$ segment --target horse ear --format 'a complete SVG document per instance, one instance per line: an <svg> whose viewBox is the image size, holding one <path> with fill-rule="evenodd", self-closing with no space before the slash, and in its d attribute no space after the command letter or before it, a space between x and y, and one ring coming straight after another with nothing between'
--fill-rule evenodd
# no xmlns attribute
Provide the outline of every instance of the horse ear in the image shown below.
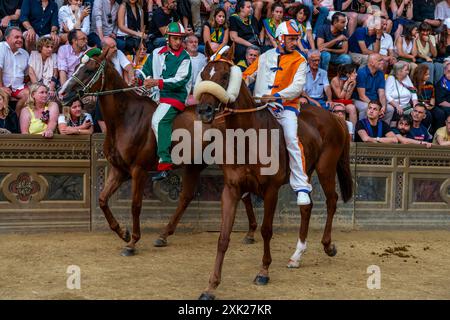
<svg viewBox="0 0 450 320"><path fill-rule="evenodd" d="M225 57L229 60L233 61L234 59L235 44L234 41L230 48L225 54Z"/></svg>
<svg viewBox="0 0 450 320"><path fill-rule="evenodd" d="M208 59L214 54L214 51L212 49L209 41L207 41L205 45L205 53Z"/></svg>

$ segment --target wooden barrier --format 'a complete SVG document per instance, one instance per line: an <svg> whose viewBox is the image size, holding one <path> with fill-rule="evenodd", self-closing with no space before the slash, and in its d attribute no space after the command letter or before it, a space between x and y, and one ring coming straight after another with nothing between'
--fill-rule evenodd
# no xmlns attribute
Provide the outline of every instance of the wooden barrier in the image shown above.
<svg viewBox="0 0 450 320"><path fill-rule="evenodd" d="M0 232L39 230L106 230L108 225L98 205L98 196L104 185L108 170L108 165L103 153L103 134L90 136L57 136L49 140L37 136L19 135L4 135L0 141ZM346 204L339 202L333 226L350 229L361 228L435 228L450 229L450 148L434 146L430 149L417 146L370 144L352 144L351 154L355 191L355 196ZM211 166L204 171L194 199L180 223L180 230L199 231L214 231L220 228L220 195L223 183L221 171L217 166ZM170 216L175 210L181 188L181 171L177 171L170 179L152 184L150 178L146 186L141 217L143 228L156 230L166 224ZM277 212L274 222L275 230L297 230L300 222L299 210L295 203L295 195L286 184L280 191ZM130 182L123 185L110 200L111 209L120 222L129 226L131 222ZM326 206L325 199L315 176L312 181L314 188L313 196L314 206L311 225L314 229L323 226L326 216ZM247 220L242 203L238 210L234 230L247 230ZM259 224L263 220L262 200L253 195L253 202Z"/></svg>

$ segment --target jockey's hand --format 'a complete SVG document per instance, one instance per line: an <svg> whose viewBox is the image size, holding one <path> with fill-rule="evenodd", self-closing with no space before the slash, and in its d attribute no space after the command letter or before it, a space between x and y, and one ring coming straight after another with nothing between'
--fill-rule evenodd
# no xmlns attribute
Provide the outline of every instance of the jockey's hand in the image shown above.
<svg viewBox="0 0 450 320"><path fill-rule="evenodd" d="M299 99L299 103L302 105L309 103L308 102L308 100L306 98L302 97Z"/></svg>
<svg viewBox="0 0 450 320"><path fill-rule="evenodd" d="M157 86L158 86L159 82L159 80L155 79L145 79L144 82L144 86L147 88L151 88Z"/></svg>

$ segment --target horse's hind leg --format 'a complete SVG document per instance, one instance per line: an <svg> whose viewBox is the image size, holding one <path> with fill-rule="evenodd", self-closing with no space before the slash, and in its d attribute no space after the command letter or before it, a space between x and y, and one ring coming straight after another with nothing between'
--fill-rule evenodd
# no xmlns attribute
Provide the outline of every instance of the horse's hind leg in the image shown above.
<svg viewBox="0 0 450 320"><path fill-rule="evenodd" d="M312 198L311 203L305 206L300 206L301 220L299 235L299 240L298 238L296 249L294 253L289 260L287 267L290 268L298 268L300 265L301 258L303 254L306 250L306 239L308 234L309 224L313 205Z"/></svg>
<svg viewBox="0 0 450 320"><path fill-rule="evenodd" d="M135 247L141 236L140 227L140 216L142 205L143 191L147 180L148 174L146 170L140 167L134 167L131 172L132 178L132 212L133 228L131 241L128 243L122 252L122 256L127 256L134 255L135 251Z"/></svg>
<svg viewBox="0 0 450 320"><path fill-rule="evenodd" d="M334 154L328 156L324 154L316 167L316 171L321 185L326 197L327 213L327 218L323 236L321 241L324 247L326 254L330 256L335 256L337 252L335 245L331 243L331 235L333 218L336 211L337 203L338 196L336 190L336 164L334 160L333 163L322 161L322 159L336 159L335 158Z"/></svg>
<svg viewBox="0 0 450 320"><path fill-rule="evenodd" d="M191 166L185 166L183 174L182 188L177 208L174 214L170 218L169 222L159 236L159 238L154 241L154 247L163 247L167 245L167 237L173 234L180 220L186 209L195 196L195 192L199 177L201 172L206 166L198 165L193 165Z"/></svg>
<svg viewBox="0 0 450 320"><path fill-rule="evenodd" d="M251 195L252 194L248 193L243 197L242 198L242 202L243 200L245 206L249 224L249 228L247 233L243 240L244 245L245 244L252 244L255 242L254 235L255 232L257 227L257 223L251 200Z"/></svg>
<svg viewBox="0 0 450 320"><path fill-rule="evenodd" d="M117 233L120 238L126 242L130 241L130 234L128 230L123 230L117 221L114 217L108 205L108 201L112 194L114 194L120 186L126 179L126 174L111 166L108 173L107 180L103 189L99 196L99 205L103 212L105 217L107 220L111 229Z"/></svg>

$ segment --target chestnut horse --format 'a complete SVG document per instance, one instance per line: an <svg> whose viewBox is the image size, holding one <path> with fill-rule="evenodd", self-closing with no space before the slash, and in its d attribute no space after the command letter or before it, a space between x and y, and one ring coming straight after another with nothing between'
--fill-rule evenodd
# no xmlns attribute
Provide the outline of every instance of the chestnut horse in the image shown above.
<svg viewBox="0 0 450 320"><path fill-rule="evenodd" d="M102 113L107 129L104 145L104 153L110 165L105 185L99 197L99 204L111 228L127 244L122 251L122 255L129 256L134 254L136 245L141 236L140 227L140 216L144 187L150 170L155 170L158 160L156 153L156 140L151 125L151 118L157 107L156 103L147 97L140 96L130 89L107 58L107 50L91 49L83 57L82 62L71 77L59 91L59 97L65 106L86 94L98 94ZM180 198L176 211L154 244L158 246L165 246L169 235L173 234L182 215L194 196L200 173L207 166L203 164L197 165L187 163L184 168ZM132 184L132 206L131 210L133 223L131 240L128 229L123 229L114 217L108 205L108 200L118 189L122 184L131 178ZM196 117L193 108L188 108L185 112L181 113L174 122L174 129L181 128L187 129L193 138L194 121ZM253 235L257 225L251 202L250 195L243 198L249 220L249 231L244 239L246 243L253 243Z"/></svg>
<svg viewBox="0 0 450 320"><path fill-rule="evenodd" d="M255 164L224 164L222 167L224 175L224 188L222 194L222 222L214 268L209 280L209 284L199 299L215 299L214 293L221 281L221 272L225 253L228 247L238 201L247 192L252 192L262 197L264 201L264 215L261 231L264 242L264 254L262 260L262 266L254 281L257 285L266 285L269 279L269 267L271 263L270 242L272 235L274 213L277 205L279 187L288 182L289 174L288 156L283 134L278 141L267 140L268 145L275 143L279 154L279 169L274 175L262 175L261 170L264 166L259 162ZM331 240L332 221L336 208L338 196L335 189L335 179L337 173L343 201L347 202L352 196L352 180L349 155L350 143L350 136L344 121L324 109L309 105L302 107L298 122L298 135L303 145L308 177L315 170L326 197L327 211L327 218L322 240L324 251L330 256L334 256L337 251ZM241 129L246 130L251 129L282 130L274 116L266 109L257 108L248 88L244 83L240 82L240 90L235 101L231 103L224 88L230 87L230 74L233 74L233 47L220 56L216 54L208 63L200 75L202 80L195 85L194 94L198 101L197 112L204 123L211 123L220 130ZM298 267L301 255L306 248L306 240L312 207L312 201L310 205L300 207L301 219L297 249L289 261L288 267ZM209 58L213 53L208 43L205 50ZM245 152L252 146L247 143Z"/></svg>

